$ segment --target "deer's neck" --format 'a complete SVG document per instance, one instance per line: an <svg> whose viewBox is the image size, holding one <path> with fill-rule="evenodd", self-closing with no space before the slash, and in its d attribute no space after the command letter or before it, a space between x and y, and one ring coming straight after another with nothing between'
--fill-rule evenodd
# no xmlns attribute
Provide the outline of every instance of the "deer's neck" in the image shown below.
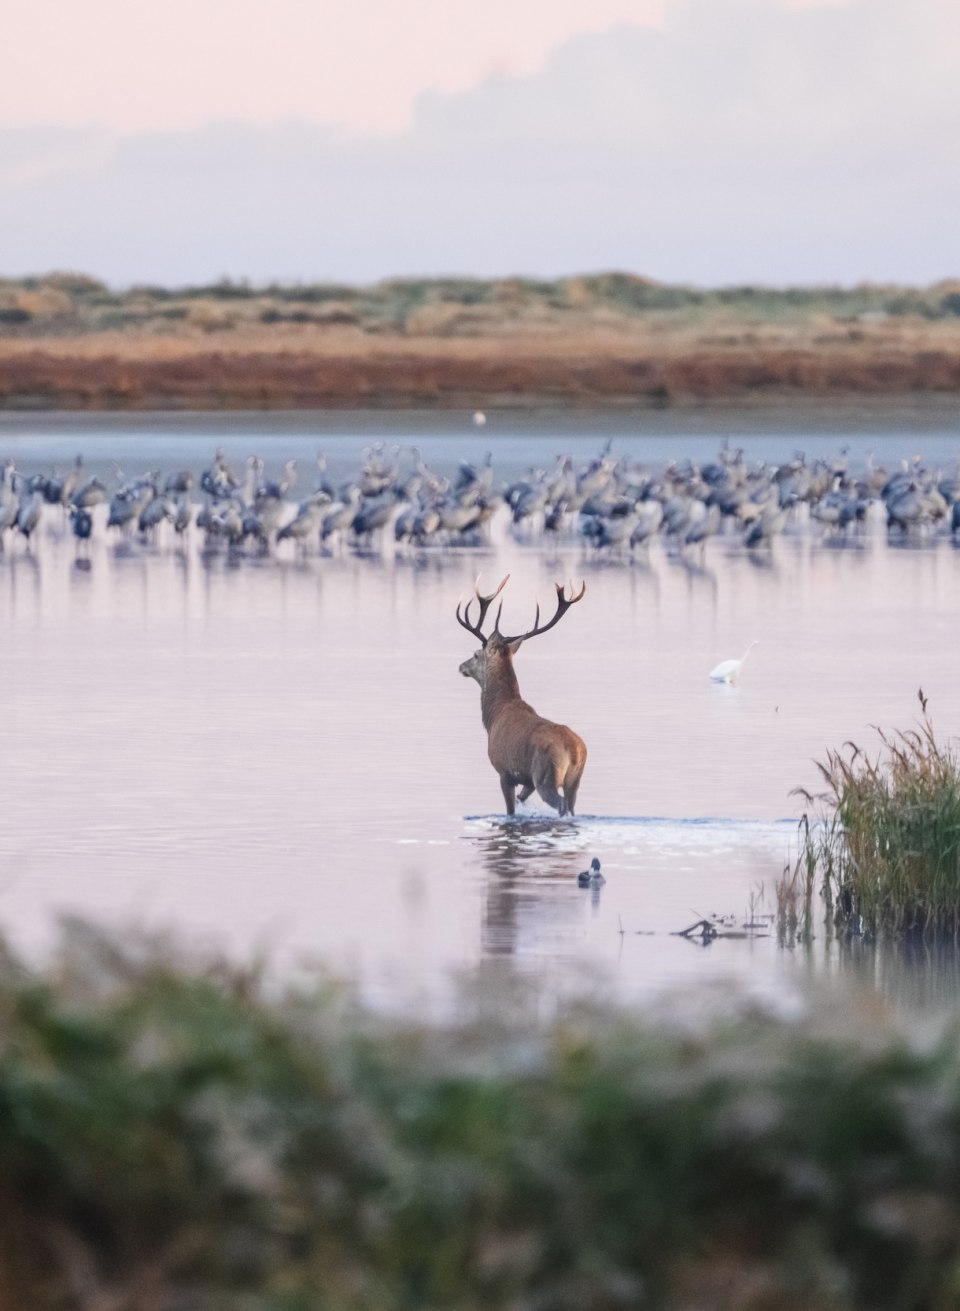
<svg viewBox="0 0 960 1311"><path fill-rule="evenodd" d="M488 731L501 709L506 705L521 699L517 677L510 661L500 661L495 668L487 670L483 686L481 701L482 722Z"/></svg>

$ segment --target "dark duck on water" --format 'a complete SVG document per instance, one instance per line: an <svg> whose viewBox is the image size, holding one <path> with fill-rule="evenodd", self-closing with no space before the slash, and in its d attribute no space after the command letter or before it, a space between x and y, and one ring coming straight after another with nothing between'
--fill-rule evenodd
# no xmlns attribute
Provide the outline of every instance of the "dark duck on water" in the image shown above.
<svg viewBox="0 0 960 1311"><path fill-rule="evenodd" d="M594 887L600 887L606 882L605 878L601 871L601 865L598 858L593 858L589 869L582 871L578 876L578 886L583 888Z"/></svg>

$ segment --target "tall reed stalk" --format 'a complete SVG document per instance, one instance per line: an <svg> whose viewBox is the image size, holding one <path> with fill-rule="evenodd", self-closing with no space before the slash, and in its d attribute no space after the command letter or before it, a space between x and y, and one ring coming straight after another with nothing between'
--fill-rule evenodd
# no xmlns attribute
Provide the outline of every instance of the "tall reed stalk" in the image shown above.
<svg viewBox="0 0 960 1311"><path fill-rule="evenodd" d="M816 796L801 788L795 791L818 810L818 823L809 828L800 860L818 867L828 904L841 925L870 933L914 933L960 938L960 765L955 744L938 742L928 711L928 702L921 689L918 694L922 716L917 728L891 734L877 729L882 747L874 758L852 741L817 764L827 790Z"/></svg>

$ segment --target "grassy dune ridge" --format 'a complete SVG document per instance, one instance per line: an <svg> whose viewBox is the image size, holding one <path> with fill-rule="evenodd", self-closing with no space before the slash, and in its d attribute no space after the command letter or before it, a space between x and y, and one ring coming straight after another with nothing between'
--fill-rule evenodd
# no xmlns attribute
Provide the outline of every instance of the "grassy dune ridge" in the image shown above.
<svg viewBox="0 0 960 1311"><path fill-rule="evenodd" d="M254 286L226 281L197 288L134 287L120 292L79 274L0 280L0 405L19 408L310 408L381 405L492 406L559 401L586 405L679 404L723 397L881 395L960 391L960 281L920 289L872 285L850 288L698 288L660 284L631 274L609 273L548 281L447 279L393 280L366 287L327 284Z"/></svg>
<svg viewBox="0 0 960 1311"><path fill-rule="evenodd" d="M38 972L5 955L0 976L0 1308L308 1309L409 1308L764 1308L943 1307L955 1305L960 1281L960 1048L956 1026L909 1029L829 994L800 1022L735 1010L692 1024L642 1019L598 1001L551 1010L535 992L501 989L481 974L465 989L456 1023L406 1022L372 1015L348 991L326 982L278 997L254 972L188 961L168 944L114 940L76 923L66 929L57 964Z"/></svg>

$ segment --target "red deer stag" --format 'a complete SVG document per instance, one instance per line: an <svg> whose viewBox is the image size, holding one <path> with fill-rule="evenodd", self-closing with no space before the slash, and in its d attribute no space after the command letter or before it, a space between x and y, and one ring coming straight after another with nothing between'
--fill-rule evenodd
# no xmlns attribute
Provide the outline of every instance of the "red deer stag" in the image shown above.
<svg viewBox="0 0 960 1311"><path fill-rule="evenodd" d="M481 686L482 722L488 733L488 757L499 776L508 814L515 814L515 788L520 787L519 799L525 802L535 789L543 800L562 815L574 815L576 798L588 751L582 739L569 728L541 717L522 699L512 660L522 643L554 627L570 607L585 596L585 582L578 593L567 599L562 584L557 584L557 611L551 620L540 627L538 605L533 629L520 635L507 637L498 631L502 602L492 631L485 637L481 630L488 609L508 581L508 574L493 593L485 597L475 588L479 611L476 623L470 620L471 597L462 614L459 603L456 612L457 621L480 641L481 649L459 666L461 675L475 679Z"/></svg>

